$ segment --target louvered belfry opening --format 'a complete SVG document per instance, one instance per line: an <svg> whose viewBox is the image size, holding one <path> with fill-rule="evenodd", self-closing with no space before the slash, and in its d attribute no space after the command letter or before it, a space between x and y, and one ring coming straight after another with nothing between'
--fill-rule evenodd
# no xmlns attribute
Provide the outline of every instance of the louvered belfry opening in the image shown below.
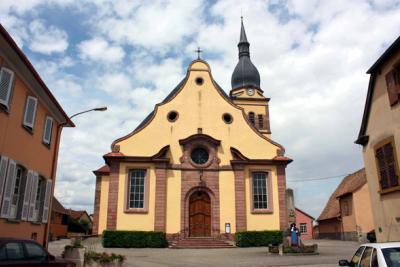
<svg viewBox="0 0 400 267"><path fill-rule="evenodd" d="M395 155L393 146L392 142L389 142L376 149L376 157L378 165L378 170L380 178L380 183L381 189L386 189L397 186L399 185L399 181L398 172L395 160Z"/></svg>

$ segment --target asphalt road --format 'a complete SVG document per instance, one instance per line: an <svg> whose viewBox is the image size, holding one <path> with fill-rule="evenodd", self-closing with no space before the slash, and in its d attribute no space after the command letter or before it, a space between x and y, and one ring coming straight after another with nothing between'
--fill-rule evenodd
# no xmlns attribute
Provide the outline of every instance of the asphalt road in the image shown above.
<svg viewBox="0 0 400 267"><path fill-rule="evenodd" d="M359 244L355 242L330 240L313 240L306 243L317 243L319 248L319 255L301 256L283 256L268 254L266 247L256 248L207 249L121 249L117 248L113 249L105 249L101 247L99 240L95 239L85 240L85 246L89 249L99 252L106 251L121 254L126 256L127 260L124 266L145 267L195 267L199 266L206 267L229 266L240 267L258 267L281 266L306 266L310 267L325 266L338 266L339 259L350 259L357 248ZM69 242L66 240L51 242L49 245L49 251L56 256L61 255L62 249Z"/></svg>

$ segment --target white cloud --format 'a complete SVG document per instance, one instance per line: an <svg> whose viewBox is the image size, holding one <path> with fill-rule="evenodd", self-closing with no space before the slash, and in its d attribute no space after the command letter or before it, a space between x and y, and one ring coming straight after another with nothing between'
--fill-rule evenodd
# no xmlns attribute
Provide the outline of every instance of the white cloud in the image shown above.
<svg viewBox="0 0 400 267"><path fill-rule="evenodd" d="M48 55L54 53L61 53L65 51L68 47L68 36L66 32L53 26L46 27L42 21L38 20L33 20L29 26L30 36L27 42L30 50L36 52L46 54Z"/></svg>
<svg viewBox="0 0 400 267"><path fill-rule="evenodd" d="M251 59L261 73L261 84L266 96L271 97L270 107L271 125L274 139L286 147L287 155L295 159L286 172L288 180L309 177L325 177L354 171L362 165L361 148L353 144L359 130L368 80L365 71L400 33L400 0L356 0L352 1L292 0L249 1L223 0L213 3L202 1L136 1L129 3L122 0L94 0L87 2L66 2L84 15L77 23L89 29L85 36L70 36L71 46L77 47L77 55L68 49L62 59L40 60L38 68L64 107L72 113L105 104L110 110L100 113L92 113L74 118L77 127L63 131L56 191L61 200L73 207L86 207L91 211L95 176L90 172L105 163L100 156L108 151L113 140L130 132L177 84L184 76L187 65L195 56L194 50L198 45L204 50L203 57L210 63L214 78L225 90L229 92L231 74L237 62L237 44L239 37L241 10L243 14L247 35L251 45ZM8 29L21 45L30 46L32 32L22 15L28 14L44 24L45 18L38 7L62 7L64 3L54 0L21 2L21 6L8 0L0 2L0 14ZM295 188L296 200L305 211L317 216L339 180L319 182L288 183ZM307 209L312 194L312 203L321 203ZM75 64L84 60L99 64ZM85 40L77 44L71 42L81 39ZM80 180L87 186L77 186ZM274 4L274 12L267 4ZM53 28L42 25L47 30ZM77 162L77 158L85 159Z"/></svg>
<svg viewBox="0 0 400 267"><path fill-rule="evenodd" d="M82 59L86 59L94 61L103 61L109 63L115 63L119 62L124 58L125 54L124 50L120 46L110 45L105 39L99 38L95 38L81 42L78 46L79 52L80 50L80 55Z"/></svg>

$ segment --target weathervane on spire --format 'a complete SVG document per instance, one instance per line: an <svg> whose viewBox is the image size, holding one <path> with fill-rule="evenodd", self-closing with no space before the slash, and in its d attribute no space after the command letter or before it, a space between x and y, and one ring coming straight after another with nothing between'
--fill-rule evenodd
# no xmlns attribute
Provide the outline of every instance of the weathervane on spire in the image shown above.
<svg viewBox="0 0 400 267"><path fill-rule="evenodd" d="M201 52L202 52L204 51L199 48L201 47L198 47L197 50L194 51L197 53L198 58L196 59L201 59L200 56Z"/></svg>

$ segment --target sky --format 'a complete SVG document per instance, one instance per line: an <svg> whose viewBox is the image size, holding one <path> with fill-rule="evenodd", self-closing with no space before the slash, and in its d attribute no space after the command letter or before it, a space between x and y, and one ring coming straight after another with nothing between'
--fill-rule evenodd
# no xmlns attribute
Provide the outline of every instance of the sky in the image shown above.
<svg viewBox="0 0 400 267"><path fill-rule="evenodd" d="M91 0L0 0L0 21L31 61L43 79L69 115L95 107L108 106L107 112L93 112L73 118L77 127L63 129L60 148L55 195L65 207L93 211L95 177L92 171L104 165L103 155L109 151L112 141L131 132L182 79L190 62L197 57L194 51L199 45L203 51L202 58L209 62L214 78L229 93L231 75L238 60L237 46L240 30L240 16L243 15L247 36L250 43L251 59L261 74L261 86L266 97L270 97L270 118L273 139L286 147L286 155L294 159L287 169L287 186L294 189L296 206L314 216L318 217L330 195L344 176L363 167L361 146L354 144L361 124L369 77L365 72L400 34L400 0L394 0L260 0L244 1L232 0L210 1L203 0L151 1Z"/></svg>

